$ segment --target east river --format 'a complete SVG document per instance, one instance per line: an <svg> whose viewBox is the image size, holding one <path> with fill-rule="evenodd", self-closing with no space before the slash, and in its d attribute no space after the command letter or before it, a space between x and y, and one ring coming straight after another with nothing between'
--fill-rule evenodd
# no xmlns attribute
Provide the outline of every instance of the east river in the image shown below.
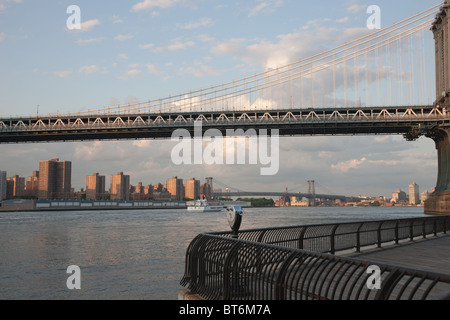
<svg viewBox="0 0 450 320"><path fill-rule="evenodd" d="M0 299L5 300L27 299L48 300L58 299L157 300L177 300L177 291L182 288L179 283L184 273L186 249L191 241L200 233L217 231L229 231L229 226L224 213L189 213L185 210L142 210L136 211L41 212L0 213ZM241 229L247 229L312 224L420 217L425 216L422 208L402 207L376 207L355 208L340 207L336 208L247 208L245 212ZM69 276L66 269L73 264L80 267L81 290L69 290L66 283Z"/></svg>

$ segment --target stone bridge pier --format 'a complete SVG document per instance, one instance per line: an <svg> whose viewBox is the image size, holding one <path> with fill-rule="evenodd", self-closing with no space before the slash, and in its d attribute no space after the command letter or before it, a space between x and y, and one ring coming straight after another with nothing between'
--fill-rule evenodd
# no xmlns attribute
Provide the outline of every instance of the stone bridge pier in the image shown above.
<svg viewBox="0 0 450 320"><path fill-rule="evenodd" d="M425 213L433 215L446 215L450 214L450 141L450 128L437 128L427 135L427 136L435 141L438 154L438 177L436 187L434 191L425 202Z"/></svg>

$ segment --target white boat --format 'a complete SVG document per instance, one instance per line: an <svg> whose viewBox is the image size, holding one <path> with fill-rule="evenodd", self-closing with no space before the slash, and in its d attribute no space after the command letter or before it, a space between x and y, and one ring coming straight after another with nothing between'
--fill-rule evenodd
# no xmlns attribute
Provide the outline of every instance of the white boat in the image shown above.
<svg viewBox="0 0 450 320"><path fill-rule="evenodd" d="M187 211L190 212L219 212L223 210L224 210L225 206L219 202L209 202L206 200L195 200L197 201L192 201L187 203Z"/></svg>

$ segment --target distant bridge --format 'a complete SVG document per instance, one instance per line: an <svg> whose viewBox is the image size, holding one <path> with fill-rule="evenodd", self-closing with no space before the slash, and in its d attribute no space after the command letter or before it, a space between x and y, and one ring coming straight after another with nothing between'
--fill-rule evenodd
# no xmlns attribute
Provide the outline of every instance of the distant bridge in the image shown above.
<svg viewBox="0 0 450 320"><path fill-rule="evenodd" d="M279 192L214 192L214 196L219 198L238 197L244 198L247 197L280 197L284 196L311 199L311 200L316 199L341 200L345 201L351 198L341 195L335 195L315 194L301 193Z"/></svg>

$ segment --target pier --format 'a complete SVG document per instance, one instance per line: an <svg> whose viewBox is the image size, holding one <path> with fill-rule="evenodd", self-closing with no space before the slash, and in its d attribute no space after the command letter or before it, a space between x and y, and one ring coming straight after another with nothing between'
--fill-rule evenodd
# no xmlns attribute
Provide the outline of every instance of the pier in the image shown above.
<svg viewBox="0 0 450 320"><path fill-rule="evenodd" d="M179 299L220 300L406 300L450 300L450 216L441 216L398 220L366 221L351 223L299 226L241 231L238 238L233 238L230 232L202 234L193 240L187 251L185 274L180 284L186 288L179 291ZM379 287L372 287L373 270L378 270Z"/></svg>

